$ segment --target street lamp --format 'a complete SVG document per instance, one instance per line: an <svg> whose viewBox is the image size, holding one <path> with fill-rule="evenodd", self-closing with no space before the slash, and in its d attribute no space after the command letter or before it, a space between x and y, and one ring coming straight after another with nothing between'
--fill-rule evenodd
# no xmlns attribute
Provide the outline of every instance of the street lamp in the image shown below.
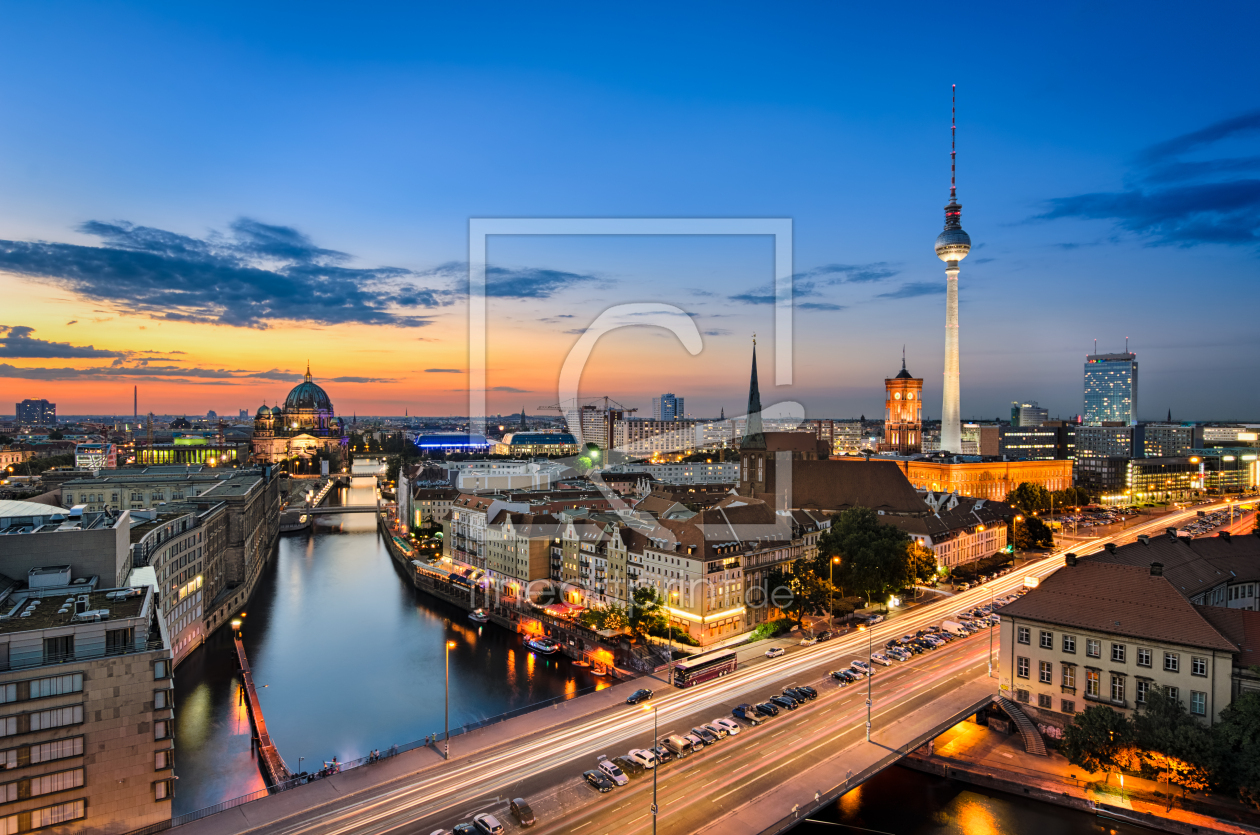
<svg viewBox="0 0 1260 835"><path fill-rule="evenodd" d="M659 739L658 708L654 705L645 705L645 710L652 710L654 718L654 742L652 751L652 755L655 760L653 770L653 800L651 808L653 827L653 835L656 835L657 825L658 806L657 793L657 772L659 769L660 763L658 759L657 749L659 746Z"/></svg>
<svg viewBox="0 0 1260 835"><path fill-rule="evenodd" d="M449 760L449 656L450 650L456 646L455 642L448 640L445 645L445 702L444 725L444 759Z"/></svg>
<svg viewBox="0 0 1260 835"><path fill-rule="evenodd" d="M868 632L868 661L866 675L868 682L868 692L866 702L868 716L866 723L866 740L869 742L871 738L872 720L871 722L872 699L872 693L873 663L872 659L873 651L873 630L869 625L865 625L861 628Z"/></svg>
<svg viewBox="0 0 1260 835"><path fill-rule="evenodd" d="M840 558L837 556L833 556L829 564L829 599L828 628L833 630L834 626L833 622L834 614L834 566L840 563Z"/></svg>

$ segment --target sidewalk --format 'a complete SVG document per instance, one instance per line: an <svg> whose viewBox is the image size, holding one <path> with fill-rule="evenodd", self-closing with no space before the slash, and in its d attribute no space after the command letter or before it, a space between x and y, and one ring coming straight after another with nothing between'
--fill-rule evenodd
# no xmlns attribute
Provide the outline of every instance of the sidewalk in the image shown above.
<svg viewBox="0 0 1260 835"><path fill-rule="evenodd" d="M1093 775L1075 766L1053 751L1047 758L1026 753L1017 734L1008 735L968 722L961 722L937 738L932 746L922 748L902 761L907 767L1080 809L1092 811L1175 832L1204 831L1253 834L1260 825L1260 815L1238 802L1215 796L1188 796L1183 805L1178 788L1127 775L1113 775L1109 785L1104 783L1105 775ZM1166 810L1169 791L1178 794L1172 811Z"/></svg>

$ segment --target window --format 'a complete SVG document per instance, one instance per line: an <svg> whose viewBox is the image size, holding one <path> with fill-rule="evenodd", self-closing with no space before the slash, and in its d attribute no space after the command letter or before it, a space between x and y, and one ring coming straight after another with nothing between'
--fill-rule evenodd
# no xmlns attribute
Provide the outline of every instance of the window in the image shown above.
<svg viewBox="0 0 1260 835"><path fill-rule="evenodd" d="M1029 678L1029 667L1030 669L1029 659L1025 657L1017 657L1017 676L1023 678Z"/></svg>
<svg viewBox="0 0 1260 835"><path fill-rule="evenodd" d="M164 770L173 768L173 756L172 758L173 749L167 749L155 752L155 770Z"/></svg>
<svg viewBox="0 0 1260 835"><path fill-rule="evenodd" d="M37 829L83 818L85 814L85 802L83 798L65 803L34 810L31 814L31 829Z"/></svg>
<svg viewBox="0 0 1260 835"><path fill-rule="evenodd" d="M1100 695L1100 672L1096 670L1086 670L1086 697L1098 698Z"/></svg>
<svg viewBox="0 0 1260 835"><path fill-rule="evenodd" d="M85 739L81 736L37 744L32 744L29 748L30 763L34 764L83 755Z"/></svg>
<svg viewBox="0 0 1260 835"><path fill-rule="evenodd" d="M158 740L165 739L168 737L168 733L169 723L164 720L159 720L154 723L155 734L154 738Z"/></svg>
<svg viewBox="0 0 1260 835"><path fill-rule="evenodd" d="M1028 703L1030 700L1030 695L1028 690L1020 689L1016 689L1016 700L1022 703Z"/></svg>
<svg viewBox="0 0 1260 835"><path fill-rule="evenodd" d="M166 660L158 660L154 662L154 679L164 679L168 677L169 673L169 662Z"/></svg>
<svg viewBox="0 0 1260 835"><path fill-rule="evenodd" d="M84 786L84 768L77 768L71 770L30 778L30 796L35 797L80 787Z"/></svg>
<svg viewBox="0 0 1260 835"><path fill-rule="evenodd" d="M134 627L106 630L106 655L118 655L127 653L133 646L135 631Z"/></svg>
<svg viewBox="0 0 1260 835"><path fill-rule="evenodd" d="M1191 674L1195 676L1207 676L1207 659L1203 657L1192 656Z"/></svg>
<svg viewBox="0 0 1260 835"><path fill-rule="evenodd" d="M1076 637L1074 636L1065 634L1062 637L1063 652L1073 654L1076 652Z"/></svg>
<svg viewBox="0 0 1260 835"><path fill-rule="evenodd" d="M1164 670L1170 672L1179 672L1179 654L1166 652L1164 654Z"/></svg>
<svg viewBox="0 0 1260 835"><path fill-rule="evenodd" d="M1146 704L1146 696L1152 682L1142 679L1138 679L1136 685L1135 703L1140 704Z"/></svg>
<svg viewBox="0 0 1260 835"><path fill-rule="evenodd" d="M43 656L45 664L61 663L74 659L74 635L69 635L54 637L43 638Z"/></svg>
<svg viewBox="0 0 1260 835"><path fill-rule="evenodd" d="M40 711L29 714L30 722L30 731L35 731L83 723L83 704L69 706Z"/></svg>
<svg viewBox="0 0 1260 835"><path fill-rule="evenodd" d="M1137 665L1143 667L1152 667L1152 653L1150 649L1139 647L1137 650Z"/></svg>
<svg viewBox="0 0 1260 835"><path fill-rule="evenodd" d="M1030 644L1030 629L1027 627L1018 627L1017 632L1017 639L1019 644Z"/></svg>
<svg viewBox="0 0 1260 835"><path fill-rule="evenodd" d="M1074 690L1076 685L1075 670L1075 665L1065 664L1062 667L1062 687Z"/></svg>
<svg viewBox="0 0 1260 835"><path fill-rule="evenodd" d="M1125 701L1125 676L1111 675L1111 699L1113 702L1122 703Z"/></svg>
<svg viewBox="0 0 1260 835"><path fill-rule="evenodd" d="M1101 644L1099 640L1093 639L1087 639L1087 656L1097 658L1101 656Z"/></svg>
<svg viewBox="0 0 1260 835"><path fill-rule="evenodd" d="M154 795L155 801L160 801L169 800L171 796L171 780L160 780L154 782Z"/></svg>
<svg viewBox="0 0 1260 835"><path fill-rule="evenodd" d="M1038 707L1046 709L1052 709L1052 697L1047 694L1039 694L1038 699Z"/></svg>
<svg viewBox="0 0 1260 835"><path fill-rule="evenodd" d="M1046 649L1053 649L1053 632L1042 630L1040 633L1040 647Z"/></svg>
<svg viewBox="0 0 1260 835"><path fill-rule="evenodd" d="M1206 692L1196 691L1191 691L1191 697L1190 712L1194 715L1202 716L1206 714L1206 710L1207 696Z"/></svg>
<svg viewBox="0 0 1260 835"><path fill-rule="evenodd" d="M1052 670L1053 666L1051 662L1047 661L1039 661L1039 680L1041 683L1048 684L1052 683Z"/></svg>
<svg viewBox="0 0 1260 835"><path fill-rule="evenodd" d="M1125 663L1126 651L1126 645L1113 643L1111 646L1111 661L1117 663Z"/></svg>
<svg viewBox="0 0 1260 835"><path fill-rule="evenodd" d="M1168 686L1164 688L1166 694L1169 699L1175 702L1179 702L1179 691L1178 687Z"/></svg>
<svg viewBox="0 0 1260 835"><path fill-rule="evenodd" d="M1061 700L1061 712L1067 714L1071 714L1075 713L1074 701L1070 700Z"/></svg>
<svg viewBox="0 0 1260 835"><path fill-rule="evenodd" d="M162 689L154 692L154 708L155 710L167 708L169 706L168 697L169 690Z"/></svg>
<svg viewBox="0 0 1260 835"><path fill-rule="evenodd" d="M65 694L83 692L83 673L74 673L66 675L50 677L29 681L29 698L34 699Z"/></svg>

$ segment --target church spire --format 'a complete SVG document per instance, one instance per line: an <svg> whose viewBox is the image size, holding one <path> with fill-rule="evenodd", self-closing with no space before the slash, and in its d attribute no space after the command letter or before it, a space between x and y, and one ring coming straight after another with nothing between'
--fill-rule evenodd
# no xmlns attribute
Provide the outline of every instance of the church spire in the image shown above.
<svg viewBox="0 0 1260 835"><path fill-rule="evenodd" d="M749 395L747 411L747 424L745 433L740 448L764 449L766 445L761 415L762 407L759 389L755 348L756 344L754 333Z"/></svg>
<svg viewBox="0 0 1260 835"><path fill-rule="evenodd" d="M520 420L520 431L527 431L526 414L526 410L523 404L522 408Z"/></svg>
<svg viewBox="0 0 1260 835"><path fill-rule="evenodd" d="M312 382L312 376L310 370L309 358L307 364L305 376L305 382Z"/></svg>

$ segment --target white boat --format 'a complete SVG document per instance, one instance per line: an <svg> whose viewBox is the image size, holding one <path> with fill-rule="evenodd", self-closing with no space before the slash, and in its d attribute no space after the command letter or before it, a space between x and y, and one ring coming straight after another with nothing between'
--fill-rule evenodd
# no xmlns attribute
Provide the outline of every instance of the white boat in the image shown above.
<svg viewBox="0 0 1260 835"><path fill-rule="evenodd" d="M557 644L549 638L541 637L537 638L530 638L525 640L525 646L533 651L548 655L557 652L559 648Z"/></svg>
<svg viewBox="0 0 1260 835"><path fill-rule="evenodd" d="M489 617L482 609L478 609L471 612L468 617L471 620L478 623L485 623L489 621Z"/></svg>
<svg viewBox="0 0 1260 835"><path fill-rule="evenodd" d="M603 676L607 674L607 669L603 663L595 662L590 673L595 676Z"/></svg>

